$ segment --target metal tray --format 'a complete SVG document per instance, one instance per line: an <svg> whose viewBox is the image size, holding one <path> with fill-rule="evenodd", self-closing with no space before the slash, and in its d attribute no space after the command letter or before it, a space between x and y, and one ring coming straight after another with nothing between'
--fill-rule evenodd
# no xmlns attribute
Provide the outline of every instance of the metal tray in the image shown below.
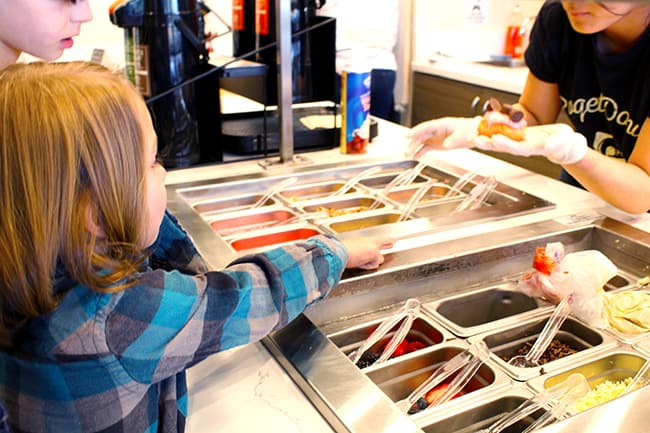
<svg viewBox="0 0 650 433"><path fill-rule="evenodd" d="M613 328L608 328L607 331L613 335L616 339L623 343L632 345L638 342L650 339L650 332L638 333L625 333ZM639 290L643 291L650 292L646 287L641 287L635 284L627 286L623 290L618 290L615 292L620 292L626 290Z"/></svg>
<svg viewBox="0 0 650 433"><path fill-rule="evenodd" d="M245 210L251 210L251 206L263 197L263 194L255 194L251 195L230 197L215 199L210 199L194 202L192 205L193 209L204 217L209 218L214 215L223 213L240 211ZM270 198L262 205L265 207L277 204L276 200Z"/></svg>
<svg viewBox="0 0 650 433"><path fill-rule="evenodd" d="M292 203L316 199L322 199L330 196L338 191L345 185L345 181L330 181L326 182L319 182L306 184L306 185L301 182L301 186L295 187L297 186L288 187L284 190L279 192L278 195L287 202ZM349 194L357 192L358 186L353 186L344 194Z"/></svg>
<svg viewBox="0 0 650 433"><path fill-rule="evenodd" d="M298 214L281 206L264 206L254 210L249 210L224 214L215 217L208 220L211 227L220 235L225 237L237 235L243 233L261 230L276 226L279 229L279 225L297 215Z"/></svg>
<svg viewBox="0 0 650 433"><path fill-rule="evenodd" d="M619 381L635 375L645 362L647 358L640 353L635 351L628 347L614 347L607 351L584 359L580 364L553 374L548 374L529 380L526 384L537 393L547 388L563 381L570 375L574 373L580 373L584 375L592 388L607 380L614 381Z"/></svg>
<svg viewBox="0 0 650 433"><path fill-rule="evenodd" d="M466 405L451 408L443 413L438 413L418 421L425 433L475 433L489 426L501 417L511 412L533 395L529 390L522 386L516 386L509 389L497 391L485 396L479 401L470 406ZM545 412L541 409L504 430L503 433L518 433L524 430Z"/></svg>
<svg viewBox="0 0 650 433"><path fill-rule="evenodd" d="M309 213L314 213L322 211L324 209L333 211L331 217L341 216L346 214L367 213L371 207L376 206L375 209L382 209L386 207L386 203L373 196L365 195L345 194L344 196L334 199L327 199L311 202L307 204L299 204L298 207L302 212Z"/></svg>
<svg viewBox="0 0 650 433"><path fill-rule="evenodd" d="M430 350L414 352L403 359L396 358L379 365L368 367L365 372L368 376L394 403L404 399L428 377L435 369L468 347L464 341L451 341L434 347ZM463 389L460 396L453 399L436 407L422 410L410 416L419 424L418 420L428 416L434 412L446 412L452 406L461 405L469 400L475 401L491 390L510 386L511 382L500 370L493 365L486 363L481 366L469 382ZM451 382L452 376L445 383Z"/></svg>
<svg viewBox="0 0 650 433"><path fill-rule="evenodd" d="M281 229L272 228L264 231L258 231L248 234L241 235L228 240L229 243L235 251L246 251L250 252L254 251L267 249L270 247L301 240L305 240L316 235L324 233L322 230L315 226L304 224L299 225L292 225L284 227Z"/></svg>
<svg viewBox="0 0 650 433"><path fill-rule="evenodd" d="M527 342L533 343L538 337L548 318L548 317L530 319L520 323L516 326L487 334L471 337L469 341L483 340L491 351L491 359L513 378L520 381L524 381L548 372L556 371L567 364L579 362L591 353L603 350L615 344L615 340L606 333L593 329L572 317L568 317L560 328L554 339L568 346L577 352L548 362L538 367L516 367L507 363L502 357L512 357L518 348Z"/></svg>
<svg viewBox="0 0 650 433"><path fill-rule="evenodd" d="M467 337L485 332L489 330L519 323L524 318L542 314L552 308L550 304L537 298L530 297L516 290L516 281L508 281L497 285L492 285L467 293L461 294L425 304L426 309L432 311L432 315L456 335L462 337Z"/></svg>
<svg viewBox="0 0 650 433"><path fill-rule="evenodd" d="M378 201L383 205L363 217L353 214L340 217L322 230L359 236L386 234L396 239L420 236L428 232L435 232L462 225L508 217L552 208L554 204L499 183L488 199L486 205L476 209L453 213L459 202L440 197L465 174L464 170L439 162L434 166L425 166L415 181L415 185L424 181L434 180L436 184L431 190L431 197L425 199L405 221L399 221L405 202L396 201L384 194L383 187L398 175L417 165L417 161L405 160L372 164L336 164L313 167L273 177L253 175L243 178L214 180L168 186L168 206L173 213L183 220L183 224L203 233L206 229L199 227L201 221L213 223L227 213L250 210L252 205L274 186L291 177L297 177L297 182L272 196L262 207L281 205L295 213L307 212L305 207L315 205L317 201L334 201L350 199L354 196L363 196L371 202ZM380 173L361 180L339 197L332 197L349 179L371 167L380 167ZM222 240L220 251L229 251L231 258L246 251L235 249L218 237L210 239L211 249ZM413 191L413 186L406 186L392 192L407 198ZM466 195L476 183L469 182L458 195ZM412 225L409 220L420 220ZM482 181L480 175L474 182Z"/></svg>
<svg viewBox="0 0 650 433"><path fill-rule="evenodd" d="M405 339L409 341L418 341L426 347L418 351L433 347L454 338L450 333L434 322L424 314L421 313L413 322ZM336 332L327 336L344 354L348 355L359 347L367 338L379 325L386 317L378 319L352 326L342 331ZM399 324L399 322L386 336L369 349L379 354L393 335Z"/></svg>
<svg viewBox="0 0 650 433"><path fill-rule="evenodd" d="M524 313L511 323L495 326L499 319L484 328L485 332L456 340L449 340L436 346L411 353L362 370L356 367L328 336L345 333L370 322L380 320L410 297L419 299L435 327L452 332L430 307L445 301L491 288L510 288L519 275L530 267L535 247L551 242L562 242L568 252L590 249L600 250L618 266L622 279L613 280L613 290L620 290L625 284L647 274L650 254L650 235L618 222L604 219L593 224L568 228L555 221L546 221L444 243L428 245L390 255L388 267L381 271L349 275L322 301L307 310L300 319L263 341L336 431L359 433L383 431L447 431L448 424L433 425L457 410L477 408L488 401L488 389L480 399L471 399L482 390L467 394L465 404L460 398L450 401L445 410L430 416L408 416L401 413L392 399L406 392L408 373L400 373L445 345L465 344L481 337L494 352L509 350L515 341L536 338L552 308L539 305L529 317ZM611 334L593 329L570 317L564 324L559 335L583 349L576 354L543 365L547 377L587 363L620 344ZM541 371L509 371L507 364L492 353L487 365L505 378L503 392L540 376ZM563 421L544 429L560 428ZM416 421L414 427L403 419Z"/></svg>

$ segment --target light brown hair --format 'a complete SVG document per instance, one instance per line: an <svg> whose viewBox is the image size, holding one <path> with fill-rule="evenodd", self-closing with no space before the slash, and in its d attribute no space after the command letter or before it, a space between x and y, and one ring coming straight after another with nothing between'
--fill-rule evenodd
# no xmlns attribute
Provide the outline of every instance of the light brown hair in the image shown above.
<svg viewBox="0 0 650 433"><path fill-rule="evenodd" d="M53 282L57 268L65 270L72 279L101 292L118 291L130 285L129 277L143 261L144 253L137 246L144 235L147 218L144 200L145 165L141 126L136 115L138 94L127 80L99 65L83 62L65 63L37 63L9 66L0 73L0 258L0 345L7 345L12 332L24 320L45 314L56 307L60 293L54 293ZM99 230L88 229L95 225Z"/></svg>

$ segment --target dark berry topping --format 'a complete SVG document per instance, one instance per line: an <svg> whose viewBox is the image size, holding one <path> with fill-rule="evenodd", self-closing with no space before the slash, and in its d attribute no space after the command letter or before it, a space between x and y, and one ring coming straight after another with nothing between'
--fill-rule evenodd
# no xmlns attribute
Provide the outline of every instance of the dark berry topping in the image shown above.
<svg viewBox="0 0 650 433"><path fill-rule="evenodd" d="M518 122L523 119L524 115L524 114L522 111L518 110L513 110L510 114L510 119L514 122Z"/></svg>
<svg viewBox="0 0 650 433"><path fill-rule="evenodd" d="M425 409L429 406L429 402L428 401L425 397L421 397L410 409L409 407L408 414L414 414L421 411Z"/></svg>
<svg viewBox="0 0 650 433"><path fill-rule="evenodd" d="M379 358L380 354L368 350L362 355L356 365L360 368L365 368L370 366L376 362Z"/></svg>

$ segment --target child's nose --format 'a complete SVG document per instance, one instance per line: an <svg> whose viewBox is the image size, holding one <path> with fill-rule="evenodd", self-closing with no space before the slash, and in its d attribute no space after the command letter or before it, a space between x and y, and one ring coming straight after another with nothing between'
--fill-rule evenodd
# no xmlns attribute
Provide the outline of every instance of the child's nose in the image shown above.
<svg viewBox="0 0 650 433"><path fill-rule="evenodd" d="M72 16L72 21L77 22L88 22L92 20L93 16L92 11L90 7L90 0L79 0L74 3L73 7Z"/></svg>

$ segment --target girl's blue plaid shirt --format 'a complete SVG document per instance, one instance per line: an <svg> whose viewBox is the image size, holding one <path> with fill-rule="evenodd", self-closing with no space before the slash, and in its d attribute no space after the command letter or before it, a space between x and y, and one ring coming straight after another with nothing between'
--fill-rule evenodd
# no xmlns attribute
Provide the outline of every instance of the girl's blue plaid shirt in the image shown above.
<svg viewBox="0 0 650 433"><path fill-rule="evenodd" d="M222 271L208 272L190 239L172 215L167 212L147 271L140 274L136 285L118 293L100 294L65 277L56 279L55 289L64 293L59 306L48 315L30 320L20 331L14 349L0 353L0 397L6 406L14 432L116 432L126 433L149 432L183 432L188 409L185 370L213 353L256 341L295 318L307 305L325 296L339 281L347 259L347 252L340 242L328 236L317 236L309 240L238 259Z"/></svg>

